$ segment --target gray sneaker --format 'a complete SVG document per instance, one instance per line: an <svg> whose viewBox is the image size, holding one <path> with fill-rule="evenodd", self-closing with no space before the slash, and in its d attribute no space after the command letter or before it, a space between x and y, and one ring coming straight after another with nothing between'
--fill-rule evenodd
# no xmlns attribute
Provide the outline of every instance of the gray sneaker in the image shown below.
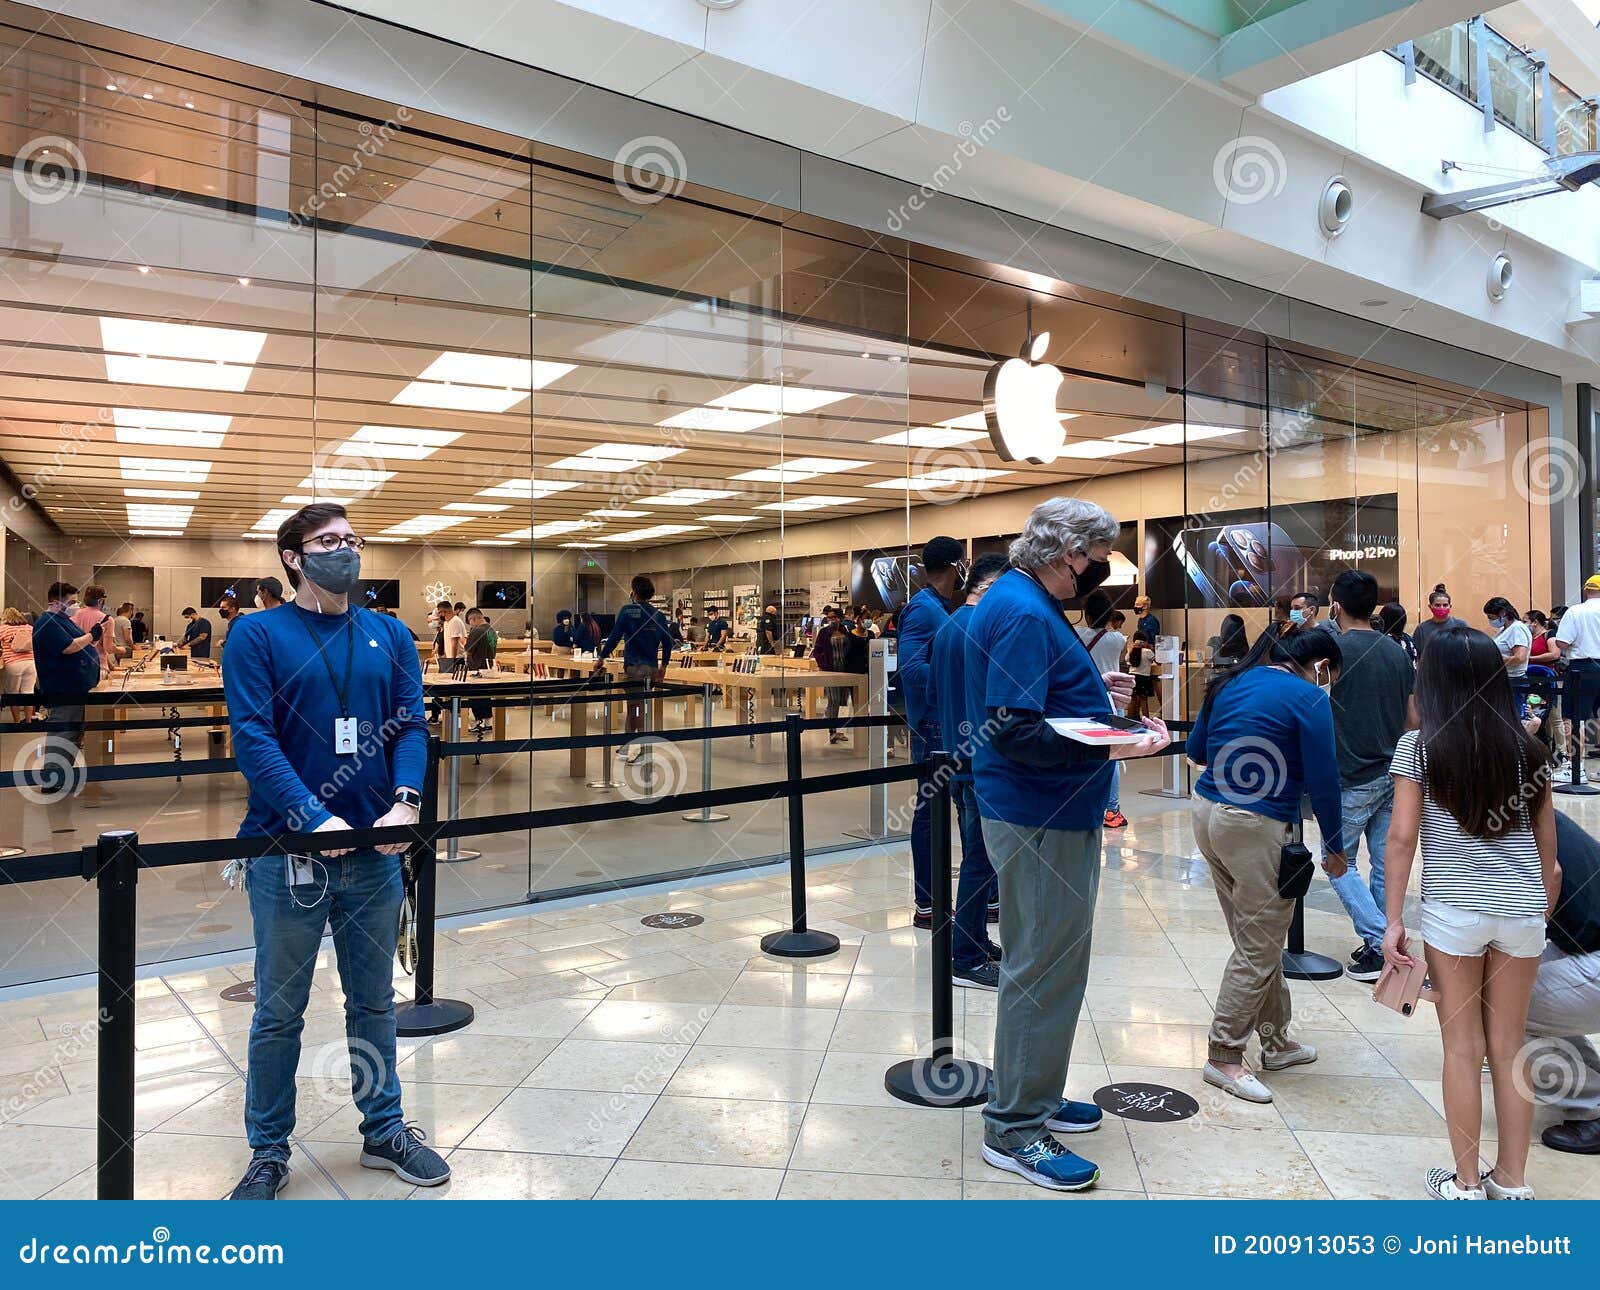
<svg viewBox="0 0 1600 1290"><path fill-rule="evenodd" d="M259 1157L252 1160L240 1181L229 1195L228 1200L275 1200L279 1191L285 1186L290 1171L287 1163L274 1157Z"/></svg>
<svg viewBox="0 0 1600 1290"><path fill-rule="evenodd" d="M991 960L987 960L978 966L966 969L954 969L952 975L953 984L958 987L997 991L999 980L999 965Z"/></svg>
<svg viewBox="0 0 1600 1290"><path fill-rule="evenodd" d="M359 1162L362 1167L377 1169L389 1169L406 1182L427 1187L440 1185L448 1181L451 1175L450 1167L438 1153L425 1145L425 1132L413 1123L407 1123L387 1140L379 1142L365 1141Z"/></svg>

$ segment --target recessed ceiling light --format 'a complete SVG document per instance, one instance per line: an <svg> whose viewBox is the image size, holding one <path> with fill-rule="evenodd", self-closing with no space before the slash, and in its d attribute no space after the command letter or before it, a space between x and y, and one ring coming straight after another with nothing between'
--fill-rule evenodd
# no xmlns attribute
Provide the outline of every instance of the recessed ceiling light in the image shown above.
<svg viewBox="0 0 1600 1290"><path fill-rule="evenodd" d="M1123 443L1133 443L1151 446L1177 446L1187 442L1191 442L1243 433L1242 428L1236 427L1172 423L1123 433L1112 436L1113 441Z"/></svg>
<svg viewBox="0 0 1600 1290"><path fill-rule="evenodd" d="M460 524L468 522L468 517L462 516L432 515L422 515L381 530L383 534L404 537L429 535Z"/></svg>
<svg viewBox="0 0 1600 1290"><path fill-rule="evenodd" d="M860 499L840 496L811 496L756 506L757 510L769 510L802 512L849 504Z"/></svg>
<svg viewBox="0 0 1600 1290"><path fill-rule="evenodd" d="M219 447L231 422L231 417L213 414L122 408L114 408L113 415L116 442L133 445L186 447L209 450Z"/></svg>
<svg viewBox="0 0 1600 1290"><path fill-rule="evenodd" d="M334 465L315 466L312 472L295 486L298 490L311 490L317 494L330 493L345 496L370 491L394 477L394 472L388 472L366 467Z"/></svg>
<svg viewBox="0 0 1600 1290"><path fill-rule="evenodd" d="M501 534L501 538L524 539L534 539L554 536L604 527L601 522L593 520L556 520L542 523L528 528Z"/></svg>
<svg viewBox="0 0 1600 1290"><path fill-rule="evenodd" d="M736 474L730 478L762 482L796 482L826 474L839 473L870 464L863 460L842 459L818 457L800 457L777 463L770 467Z"/></svg>
<svg viewBox="0 0 1600 1290"><path fill-rule="evenodd" d="M592 540L607 543L630 541L645 541L661 537L674 536L703 530L705 526L700 524L662 524L628 531Z"/></svg>
<svg viewBox="0 0 1600 1290"><path fill-rule="evenodd" d="M1386 298L1369 298L1361 300L1360 305L1366 308L1374 308L1386 306L1391 302Z"/></svg>
<svg viewBox="0 0 1600 1290"><path fill-rule="evenodd" d="M687 488L680 488L654 497L637 499L641 506L692 506L712 501L738 496L737 491Z"/></svg>
<svg viewBox="0 0 1600 1290"><path fill-rule="evenodd" d="M107 91L116 92L120 88L114 83L107 83L105 87Z"/></svg>
<svg viewBox="0 0 1600 1290"><path fill-rule="evenodd" d="M874 482L866 486L872 488L897 489L934 489L976 482L1011 474L1010 470L976 467L957 466L937 469L918 475Z"/></svg>
<svg viewBox="0 0 1600 1290"><path fill-rule="evenodd" d="M728 514L719 514L700 515L698 518L708 522L727 523L741 523L753 521L757 517L750 515Z"/></svg>
<svg viewBox="0 0 1600 1290"><path fill-rule="evenodd" d="M604 508L587 511L587 515L603 519L617 519L638 518L647 517L651 513L643 510L623 509L609 509Z"/></svg>
<svg viewBox="0 0 1600 1290"><path fill-rule="evenodd" d="M472 411L505 412L536 389L541 389L576 369L576 365L447 350L391 400L396 404Z"/></svg>
<svg viewBox="0 0 1600 1290"><path fill-rule="evenodd" d="M710 406L794 415L807 413L850 397L848 392L814 388L790 384L758 384L749 385L709 401Z"/></svg>
<svg viewBox="0 0 1600 1290"><path fill-rule="evenodd" d="M614 443L603 443L584 450L578 454L552 462L550 469L614 473L634 470L648 463L667 459L682 453L682 448Z"/></svg>
<svg viewBox="0 0 1600 1290"><path fill-rule="evenodd" d="M154 96L151 92L144 92L141 96L143 100L149 101L153 100Z"/></svg>
<svg viewBox="0 0 1600 1290"><path fill-rule="evenodd" d="M528 499L539 498L580 487L579 481L558 481L517 478L480 490L476 495L482 497L503 497L517 499Z"/></svg>
<svg viewBox="0 0 1600 1290"><path fill-rule="evenodd" d="M356 456L372 454L404 460L421 460L461 437L461 432L422 428L373 425L363 425L349 438L331 450L335 455Z"/></svg>
<svg viewBox="0 0 1600 1290"><path fill-rule="evenodd" d="M197 484L205 482L213 465L210 461L185 461L177 459L133 457L120 457L119 462L122 478L129 481L172 482Z"/></svg>
<svg viewBox="0 0 1600 1290"><path fill-rule="evenodd" d="M780 418L774 414L714 407L698 407L681 412L657 423L660 427L695 431L729 433L744 433L777 422Z"/></svg>
<svg viewBox="0 0 1600 1290"><path fill-rule="evenodd" d="M237 392L244 390L267 337L265 333L192 325L153 322L115 317L101 317L99 321L108 379L114 382Z"/></svg>
<svg viewBox="0 0 1600 1290"><path fill-rule="evenodd" d="M1086 440L1069 441L1058 452L1058 457L1067 457L1085 459L1094 459L1151 449L1154 444L1090 439Z"/></svg>
<svg viewBox="0 0 1600 1290"><path fill-rule="evenodd" d="M897 446L932 448L948 447L987 438L987 432L983 430L966 430L954 428L916 427L873 439L873 443Z"/></svg>
<svg viewBox="0 0 1600 1290"><path fill-rule="evenodd" d="M238 284L244 287L250 286L252 282L251 278L246 276L242 276L237 279Z"/></svg>
<svg viewBox="0 0 1600 1290"><path fill-rule="evenodd" d="M964 414L937 422L936 426L945 428L987 431L987 420L984 412L980 410Z"/></svg>
<svg viewBox="0 0 1600 1290"><path fill-rule="evenodd" d="M181 529L187 525L194 511L194 506L153 504L129 502L125 505L130 526L146 528Z"/></svg>
<svg viewBox="0 0 1600 1290"><path fill-rule="evenodd" d="M292 508L268 510L252 527L254 531L261 532L269 531L274 534L284 521L297 512Z"/></svg>
<svg viewBox="0 0 1600 1290"><path fill-rule="evenodd" d="M146 536L179 537L185 536L184 530L162 529L130 528L128 532L130 536Z"/></svg>
<svg viewBox="0 0 1600 1290"><path fill-rule="evenodd" d="M504 547L514 546L518 544L513 541L501 539L474 539L469 541L469 545Z"/></svg>
<svg viewBox="0 0 1600 1290"><path fill-rule="evenodd" d="M365 539L368 543L391 544L406 543L409 539L405 536L384 536L380 534L370 534Z"/></svg>
<svg viewBox="0 0 1600 1290"><path fill-rule="evenodd" d="M442 509L484 513L498 513L510 509L509 504L480 503L470 502L451 502L443 504Z"/></svg>
<svg viewBox="0 0 1600 1290"><path fill-rule="evenodd" d="M149 266L145 265L137 265L137 271L141 274L148 275L151 270Z"/></svg>
<svg viewBox="0 0 1600 1290"><path fill-rule="evenodd" d="M146 488L124 488L124 497L152 499L195 500L202 495L197 491L178 489Z"/></svg>

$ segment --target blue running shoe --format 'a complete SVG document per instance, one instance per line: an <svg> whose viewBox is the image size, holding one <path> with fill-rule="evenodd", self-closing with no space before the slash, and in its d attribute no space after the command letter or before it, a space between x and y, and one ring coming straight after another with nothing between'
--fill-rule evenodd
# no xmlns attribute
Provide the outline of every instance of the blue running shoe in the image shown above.
<svg viewBox="0 0 1600 1290"><path fill-rule="evenodd" d="M1041 1187L1061 1191L1079 1191L1093 1186L1099 1177L1098 1167L1068 1150L1047 1133L1022 1147L1014 1149L993 1147L986 1140L982 1148L983 1160L994 1167L1012 1172Z"/></svg>
<svg viewBox="0 0 1600 1290"><path fill-rule="evenodd" d="M1100 1127L1103 1117L1101 1109L1096 1104L1063 1099L1059 1107L1046 1122L1046 1128L1054 1132L1071 1134L1094 1131Z"/></svg>

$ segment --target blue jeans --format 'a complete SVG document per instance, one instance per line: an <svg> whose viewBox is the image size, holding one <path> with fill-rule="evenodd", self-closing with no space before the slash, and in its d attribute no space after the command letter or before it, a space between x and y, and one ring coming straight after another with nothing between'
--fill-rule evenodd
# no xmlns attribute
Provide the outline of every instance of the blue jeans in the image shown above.
<svg viewBox="0 0 1600 1290"><path fill-rule="evenodd" d="M925 767L918 775L916 782L916 796L911 832L911 845L913 864L914 901L917 910L931 909L930 815L933 793L928 772ZM911 731L910 754L912 761L925 764L932 751L938 749L941 737L937 721L926 718Z"/></svg>
<svg viewBox="0 0 1600 1290"><path fill-rule="evenodd" d="M956 905L953 921L953 968L958 971L980 967L988 957L987 912L990 902L997 898L997 884L994 870L987 853L973 780L969 777L955 780L952 787L962 850Z"/></svg>
<svg viewBox="0 0 1600 1290"><path fill-rule="evenodd" d="M305 1012L323 932L330 924L343 993L354 1099L363 1115L360 1132L365 1141L384 1140L403 1127L400 1086L396 1068L396 1032L392 976L402 892L401 858L368 850L314 863L315 880L290 889L286 881L286 861L278 856L250 861L247 882L255 939L256 1000L249 1039L246 1102L246 1137L255 1155L288 1160L295 1121L296 1082Z"/></svg>
<svg viewBox="0 0 1600 1290"><path fill-rule="evenodd" d="M1344 789L1341 795L1344 826L1342 842L1348 865L1342 877L1329 880L1349 915L1357 933L1369 948L1375 950L1381 947L1386 926L1384 873L1386 840L1393 806L1394 791L1392 778L1385 774L1367 783ZM1355 862L1363 835L1366 839L1369 856L1370 881L1362 882Z"/></svg>
<svg viewBox="0 0 1600 1290"><path fill-rule="evenodd" d="M1112 764L1113 774L1109 797L1106 807L1106 811L1120 812L1120 786L1122 774L1119 762L1115 761Z"/></svg>

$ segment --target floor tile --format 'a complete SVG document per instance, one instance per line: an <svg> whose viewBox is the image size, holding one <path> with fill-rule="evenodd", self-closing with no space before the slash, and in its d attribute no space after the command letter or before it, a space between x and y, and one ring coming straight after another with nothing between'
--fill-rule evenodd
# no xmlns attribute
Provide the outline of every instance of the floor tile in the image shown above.
<svg viewBox="0 0 1600 1290"><path fill-rule="evenodd" d="M798 1007L770 1007L723 1004L703 1030L705 1042L725 1046L826 1050L838 1014L832 1010Z"/></svg>
<svg viewBox="0 0 1600 1290"><path fill-rule="evenodd" d="M439 1036L401 1064L401 1079L408 1084L416 1082L506 1087L518 1085L553 1051L559 1040L481 1034L463 1030Z"/></svg>
<svg viewBox="0 0 1600 1290"><path fill-rule="evenodd" d="M721 1046L700 1042L682 1060L665 1091L672 1095L802 1102L808 1099L826 1054L818 1051Z"/></svg>
<svg viewBox="0 0 1600 1290"><path fill-rule="evenodd" d="M918 1177L959 1178L961 1169L961 1118L946 1111L908 1107L892 1109L862 1106L829 1106L813 1104L807 1111L791 1161L793 1169L845 1172L872 1172L891 1159L902 1173Z"/></svg>
<svg viewBox="0 0 1600 1290"><path fill-rule="evenodd" d="M442 1152L459 1145L498 1105L511 1092L511 1088L474 1084L403 1082L402 1092L404 1116L408 1122L414 1121L426 1132L428 1145ZM307 1126L303 1136L309 1140L359 1143L362 1115L355 1105L346 1100L345 1104L316 1124Z"/></svg>
<svg viewBox="0 0 1600 1290"><path fill-rule="evenodd" d="M526 1087L640 1093L659 1093L665 1088L690 1048L686 1045L632 1041L592 1040L570 1038L563 1041L541 1061L523 1081Z"/></svg>
<svg viewBox="0 0 1600 1290"><path fill-rule="evenodd" d="M572 1032L572 1037L588 1039L627 1040L680 1044L693 1043L717 1011L712 1005L704 1004L619 1000L608 999L595 1007Z"/></svg>
<svg viewBox="0 0 1600 1290"><path fill-rule="evenodd" d="M1128 1122L1128 1131L1142 1182L1150 1191L1185 1192L1268 1199L1325 1199L1330 1194L1297 1137L1285 1129L1239 1130L1189 1121L1169 1125Z"/></svg>
<svg viewBox="0 0 1600 1290"><path fill-rule="evenodd" d="M623 1158L683 1163L737 1165L773 1169L785 1167L805 1113L804 1105L782 1102L664 1095L656 1101L623 1152Z"/></svg>
<svg viewBox="0 0 1600 1290"><path fill-rule="evenodd" d="M595 1199L674 1200L768 1200L776 1198L784 1175L782 1169L675 1163L623 1159L615 1163Z"/></svg>
<svg viewBox="0 0 1600 1290"><path fill-rule="evenodd" d="M412 1200L567 1200L592 1198L613 1164L605 1158L466 1149L453 1150L447 1158L452 1170L451 1181L440 1187L414 1190Z"/></svg>
<svg viewBox="0 0 1600 1290"><path fill-rule="evenodd" d="M656 1100L652 1095L520 1088L512 1090L488 1117L461 1143L473 1150L534 1152L551 1154L617 1157Z"/></svg>

